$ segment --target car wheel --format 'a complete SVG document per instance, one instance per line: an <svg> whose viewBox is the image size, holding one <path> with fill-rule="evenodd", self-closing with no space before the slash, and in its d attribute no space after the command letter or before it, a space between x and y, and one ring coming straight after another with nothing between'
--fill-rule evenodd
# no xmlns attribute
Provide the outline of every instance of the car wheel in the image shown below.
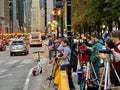
<svg viewBox="0 0 120 90"><path fill-rule="evenodd" d="M10 56L13 56L15 54L11 53L10 52Z"/></svg>
<svg viewBox="0 0 120 90"><path fill-rule="evenodd" d="M6 47L4 49L6 52Z"/></svg>
<svg viewBox="0 0 120 90"><path fill-rule="evenodd" d="M1 51L4 51L4 48L2 46Z"/></svg>
<svg viewBox="0 0 120 90"><path fill-rule="evenodd" d="M27 54L29 54L29 51L27 51Z"/></svg>
<svg viewBox="0 0 120 90"><path fill-rule="evenodd" d="M39 46L42 47L42 44Z"/></svg>
<svg viewBox="0 0 120 90"><path fill-rule="evenodd" d="M27 53L29 52L25 52L25 55L29 54Z"/></svg>

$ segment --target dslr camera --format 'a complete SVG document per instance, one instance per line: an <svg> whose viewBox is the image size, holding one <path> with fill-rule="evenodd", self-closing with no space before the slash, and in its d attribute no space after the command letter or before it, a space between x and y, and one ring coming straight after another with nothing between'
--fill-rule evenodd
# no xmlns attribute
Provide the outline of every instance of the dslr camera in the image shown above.
<svg viewBox="0 0 120 90"><path fill-rule="evenodd" d="M105 48L107 49L99 50L99 53L111 54L112 52L110 48Z"/></svg>

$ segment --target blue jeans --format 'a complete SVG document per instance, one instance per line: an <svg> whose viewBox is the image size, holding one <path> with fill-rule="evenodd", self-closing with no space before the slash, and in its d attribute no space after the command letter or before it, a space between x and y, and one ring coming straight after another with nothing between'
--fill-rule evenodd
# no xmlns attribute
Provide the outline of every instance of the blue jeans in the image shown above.
<svg viewBox="0 0 120 90"><path fill-rule="evenodd" d="M92 79L95 79L94 83L97 85L99 85L100 82L100 73L99 73L99 67L95 67L95 68L94 67L91 69L91 73L92 73ZM94 70L93 70L94 69Z"/></svg>

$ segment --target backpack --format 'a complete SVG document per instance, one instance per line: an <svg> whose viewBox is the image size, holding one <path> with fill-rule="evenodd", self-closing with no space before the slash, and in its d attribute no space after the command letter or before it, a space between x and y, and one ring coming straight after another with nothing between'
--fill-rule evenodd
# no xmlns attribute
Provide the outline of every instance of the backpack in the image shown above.
<svg viewBox="0 0 120 90"><path fill-rule="evenodd" d="M77 55L77 51L73 50L71 50L71 56L69 61L70 63L70 67L75 68L73 67L77 67L78 60Z"/></svg>

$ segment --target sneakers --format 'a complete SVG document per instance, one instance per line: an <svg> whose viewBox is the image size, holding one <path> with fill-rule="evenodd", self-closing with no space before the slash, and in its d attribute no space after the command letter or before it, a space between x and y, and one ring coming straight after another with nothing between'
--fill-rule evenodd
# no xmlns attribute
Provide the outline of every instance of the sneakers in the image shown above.
<svg viewBox="0 0 120 90"><path fill-rule="evenodd" d="M48 76L46 80L52 80L54 78L52 76Z"/></svg>

